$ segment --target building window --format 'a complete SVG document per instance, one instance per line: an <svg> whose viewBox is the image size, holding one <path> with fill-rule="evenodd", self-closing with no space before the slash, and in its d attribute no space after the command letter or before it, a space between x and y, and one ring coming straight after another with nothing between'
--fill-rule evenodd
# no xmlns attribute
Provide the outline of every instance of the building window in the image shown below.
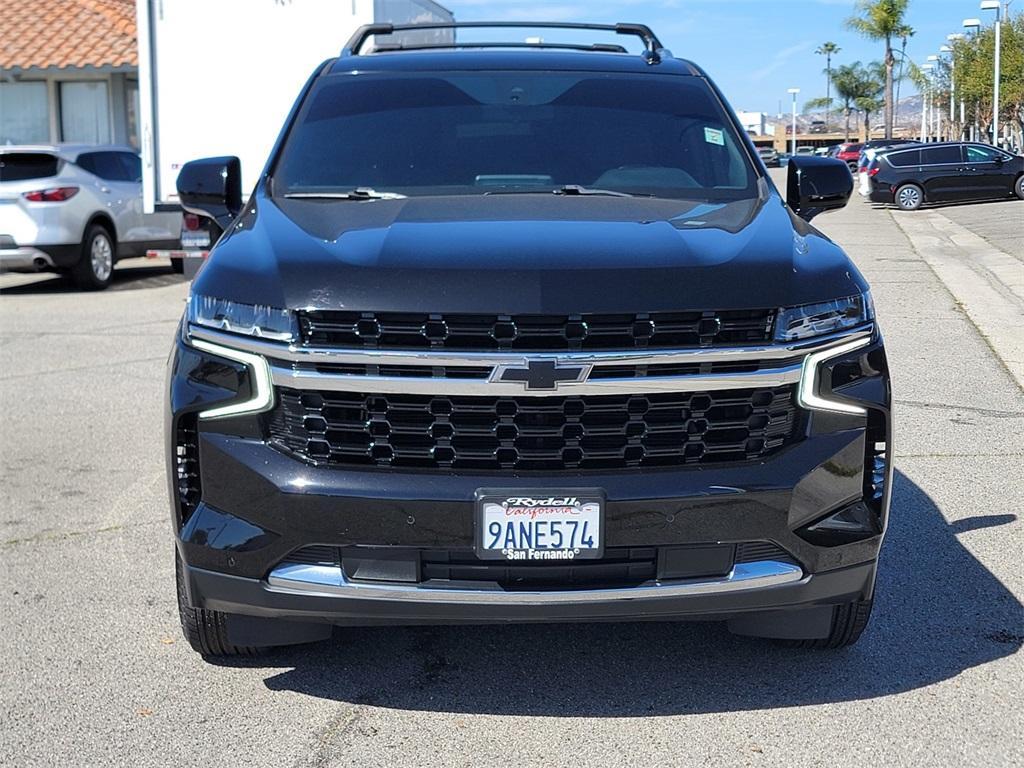
<svg viewBox="0 0 1024 768"><path fill-rule="evenodd" d="M70 143L87 143L103 144L111 142L110 110L108 86L107 81L68 81L60 83L60 106L61 140Z"/></svg>
<svg viewBox="0 0 1024 768"><path fill-rule="evenodd" d="M140 146L139 135L139 123L138 119L139 111L139 89L137 80L127 79L125 83L125 103L128 144L138 150Z"/></svg>
<svg viewBox="0 0 1024 768"><path fill-rule="evenodd" d="M11 144L48 143L50 139L49 130L49 116L47 86L44 81L31 82L0 82L0 145Z"/></svg>

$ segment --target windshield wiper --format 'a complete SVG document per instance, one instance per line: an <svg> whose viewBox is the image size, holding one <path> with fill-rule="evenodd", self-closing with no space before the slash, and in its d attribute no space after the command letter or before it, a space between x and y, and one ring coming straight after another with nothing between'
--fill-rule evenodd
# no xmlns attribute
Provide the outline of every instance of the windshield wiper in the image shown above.
<svg viewBox="0 0 1024 768"><path fill-rule="evenodd" d="M581 185L569 184L553 190L553 194L560 195L574 196L579 195L590 195L624 197L633 197L633 194L613 190L590 188L585 187Z"/></svg>
<svg viewBox="0 0 1024 768"><path fill-rule="evenodd" d="M647 197L654 197L648 194L638 195L613 190L589 188L573 184L560 187L552 190L547 188L533 189L506 189L492 190L482 193L486 195L540 194L551 194L569 196L583 196L590 195L599 196L632 197L642 196Z"/></svg>
<svg viewBox="0 0 1024 768"><path fill-rule="evenodd" d="M332 192L297 192L284 194L284 198L297 199L331 199L354 200L385 200L406 199L405 195L392 192L380 192L368 187L358 187L350 191Z"/></svg>

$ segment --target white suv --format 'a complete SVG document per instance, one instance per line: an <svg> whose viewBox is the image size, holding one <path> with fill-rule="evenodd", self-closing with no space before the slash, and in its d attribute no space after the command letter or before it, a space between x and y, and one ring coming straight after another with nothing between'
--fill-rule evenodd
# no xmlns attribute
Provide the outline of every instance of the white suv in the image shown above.
<svg viewBox="0 0 1024 768"><path fill-rule="evenodd" d="M148 248L178 248L181 222L181 213L143 214L140 158L128 147L85 145L46 145L42 146L0 146L0 271L30 271L51 270L70 274L79 286L86 289L104 289L110 282L114 263L120 258L145 255Z"/></svg>

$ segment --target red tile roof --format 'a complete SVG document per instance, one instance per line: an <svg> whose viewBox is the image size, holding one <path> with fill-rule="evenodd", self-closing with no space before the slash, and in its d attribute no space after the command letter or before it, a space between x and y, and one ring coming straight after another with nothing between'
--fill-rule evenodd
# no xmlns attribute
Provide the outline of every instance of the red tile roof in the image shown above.
<svg viewBox="0 0 1024 768"><path fill-rule="evenodd" d="M38 68L135 67L138 61L136 34L135 0L0 0L0 70Z"/></svg>

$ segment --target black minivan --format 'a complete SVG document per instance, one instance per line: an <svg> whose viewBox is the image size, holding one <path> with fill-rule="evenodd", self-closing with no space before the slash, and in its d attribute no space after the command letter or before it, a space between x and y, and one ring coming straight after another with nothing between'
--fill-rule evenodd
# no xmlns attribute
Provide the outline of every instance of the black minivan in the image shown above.
<svg viewBox="0 0 1024 768"><path fill-rule="evenodd" d="M903 210L915 210L925 203L1003 198L1014 194L1024 200L1024 157L1009 154L993 146L972 143L948 142L879 152L867 168L870 184L870 198L873 202L894 204Z"/></svg>

